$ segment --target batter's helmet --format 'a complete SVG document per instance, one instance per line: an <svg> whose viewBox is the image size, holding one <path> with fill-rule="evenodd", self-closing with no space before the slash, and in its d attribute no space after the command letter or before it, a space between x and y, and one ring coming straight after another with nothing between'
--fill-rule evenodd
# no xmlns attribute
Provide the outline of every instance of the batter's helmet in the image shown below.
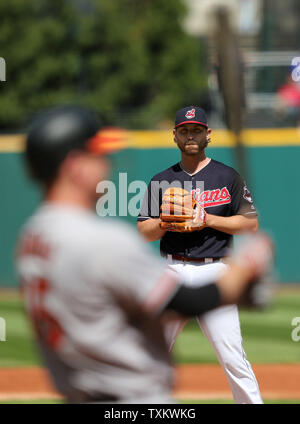
<svg viewBox="0 0 300 424"><path fill-rule="evenodd" d="M52 181L56 174L60 164L71 150L84 150L98 154L102 154L109 153L115 150L113 140L102 136L100 130L102 126L99 117L96 112L86 108L78 106L63 106L53 108L40 113L34 120L28 132L25 155L34 178L43 183L48 183Z"/></svg>

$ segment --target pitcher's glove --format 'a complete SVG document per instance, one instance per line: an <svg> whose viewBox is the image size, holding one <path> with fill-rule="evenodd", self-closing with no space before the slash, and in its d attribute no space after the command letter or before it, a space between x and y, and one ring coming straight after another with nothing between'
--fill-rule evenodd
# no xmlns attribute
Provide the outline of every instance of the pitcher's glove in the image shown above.
<svg viewBox="0 0 300 424"><path fill-rule="evenodd" d="M175 232L190 232L200 230L205 226L206 213L203 207L194 200L192 194L186 190L178 187L173 187L166 190L163 195L162 201L160 218L161 220L160 227L165 230Z"/></svg>

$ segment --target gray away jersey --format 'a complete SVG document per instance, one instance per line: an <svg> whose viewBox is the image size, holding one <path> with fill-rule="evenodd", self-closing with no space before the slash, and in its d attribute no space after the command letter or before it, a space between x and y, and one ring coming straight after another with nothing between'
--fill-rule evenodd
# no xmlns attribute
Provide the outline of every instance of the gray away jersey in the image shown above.
<svg viewBox="0 0 300 424"><path fill-rule="evenodd" d="M163 327L158 313L178 288L176 277L172 271L166 269L164 263L154 256L133 230L124 224L106 219L100 219L92 213L84 210L45 204L36 213L23 228L19 243L17 262L25 304L34 326L42 353L57 389L70 400L75 399L82 393L96 398L121 400L142 398L169 393L172 383L172 369L163 334Z"/></svg>

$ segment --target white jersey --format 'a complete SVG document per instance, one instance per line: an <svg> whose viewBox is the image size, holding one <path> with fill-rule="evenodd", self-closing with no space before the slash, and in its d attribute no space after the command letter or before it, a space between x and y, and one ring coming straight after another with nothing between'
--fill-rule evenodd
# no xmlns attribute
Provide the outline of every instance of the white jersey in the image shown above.
<svg viewBox="0 0 300 424"><path fill-rule="evenodd" d="M170 271L166 271L165 263L151 253L132 228L115 220L100 219L90 211L45 203L24 227L20 238L17 261L25 303L34 325L46 364L49 368L56 387L71 401L89 396L99 400L120 400L145 398L155 395L159 396L170 392L173 375L171 363L164 336L159 311L178 288L176 276Z"/></svg>

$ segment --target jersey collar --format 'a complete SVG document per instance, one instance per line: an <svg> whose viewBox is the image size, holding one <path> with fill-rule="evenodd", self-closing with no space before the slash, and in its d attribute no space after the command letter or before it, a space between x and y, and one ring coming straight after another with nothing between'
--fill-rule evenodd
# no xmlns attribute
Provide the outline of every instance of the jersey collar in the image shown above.
<svg viewBox="0 0 300 424"><path fill-rule="evenodd" d="M207 166L211 163L211 158L209 158L209 161L201 168L195 173L193 174L188 173L183 167L180 160L179 165L182 171L186 173L187 175L192 176L196 175L201 171Z"/></svg>

